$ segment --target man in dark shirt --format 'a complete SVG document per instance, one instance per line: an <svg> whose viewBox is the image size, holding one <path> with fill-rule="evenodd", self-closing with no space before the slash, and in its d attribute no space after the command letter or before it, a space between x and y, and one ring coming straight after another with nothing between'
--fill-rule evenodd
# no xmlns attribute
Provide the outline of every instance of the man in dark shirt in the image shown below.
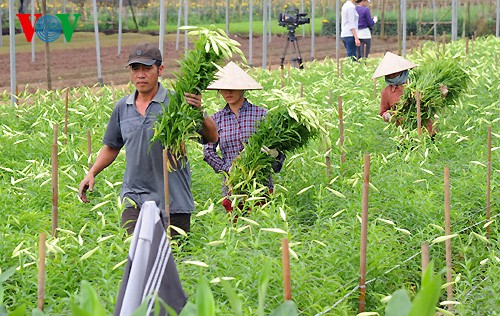
<svg viewBox="0 0 500 316"><path fill-rule="evenodd" d="M115 107L109 121L103 140L104 145L100 151L95 163L81 182L79 186L79 195L82 202L89 203L86 192L93 189L96 175L112 163L116 158L122 147L126 147L126 168L120 197L125 201L126 208L122 214L122 224L129 234L133 233L138 216L143 203L150 200L155 202L160 209L165 210L165 203L163 173L162 145L158 141L152 144L153 126L162 110L162 106L168 106L169 100L167 90L158 82L164 68L160 51L155 45L147 43L137 45L129 54L128 66L130 70L130 77L136 89L134 93L121 99ZM180 228L186 232L190 232L190 217L194 207L190 186L192 181L188 162L183 166L169 173L170 224ZM218 137L215 122L208 116L204 120L201 132L202 138L207 141L216 141ZM187 93L185 95L187 103L197 108L201 108L201 96ZM172 235L176 235L176 231L172 230Z"/></svg>

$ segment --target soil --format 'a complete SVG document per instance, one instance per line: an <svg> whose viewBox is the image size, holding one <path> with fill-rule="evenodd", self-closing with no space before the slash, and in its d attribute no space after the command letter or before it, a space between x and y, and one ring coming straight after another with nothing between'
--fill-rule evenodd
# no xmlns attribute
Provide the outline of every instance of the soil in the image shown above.
<svg viewBox="0 0 500 316"><path fill-rule="evenodd" d="M67 87L92 86L98 83L97 72L96 50L94 45L89 44L78 47L59 46L51 49L51 67L52 89L62 89ZM31 63L31 50L25 49L16 53L16 76L19 92L28 87L29 92L38 89L47 89L47 79L43 46L39 43L36 63ZM117 56L117 45L101 45L101 54L102 76L104 84L125 85L129 80L126 65L129 50L133 47L136 41L124 41L121 56ZM175 36L167 36L165 39L164 52L165 77L171 77L171 72L179 69L176 60L181 59L184 51L182 46L183 42L182 37L179 51L175 49ZM267 68L277 69L287 41L287 37L275 35L268 44ZM316 36L314 46L314 59L319 60L327 58L335 58L335 37L327 36ZM397 52L398 45L396 38L373 38L370 57L380 57L387 51ZM5 46L0 55L0 83L0 91L10 91L10 76L9 53ZM253 37L253 53L252 64L257 67L262 66L262 37ZM311 59L311 38L298 35L297 39L303 60L307 61ZM248 36L231 35L231 37L240 43L242 51L247 55L249 51L249 41ZM285 64L293 58L290 47L285 57ZM345 49L340 41L340 57L345 57Z"/></svg>

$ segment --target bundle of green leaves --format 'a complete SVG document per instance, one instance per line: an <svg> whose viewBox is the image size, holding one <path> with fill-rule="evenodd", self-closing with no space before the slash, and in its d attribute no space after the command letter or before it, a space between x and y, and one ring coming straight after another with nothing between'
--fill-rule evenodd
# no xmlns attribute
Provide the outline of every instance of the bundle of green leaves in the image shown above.
<svg viewBox="0 0 500 316"><path fill-rule="evenodd" d="M253 191L264 192L260 189L266 186L273 171L272 166L275 161L274 158L261 150L264 146L286 154L293 153L307 144L310 139L317 135L319 131L323 129L315 112L304 98L274 88L270 94L264 95L265 102L279 102L280 104L269 109L265 118L260 121L254 134L250 136L243 150L232 165L226 183L233 195L251 195Z"/></svg>
<svg viewBox="0 0 500 316"><path fill-rule="evenodd" d="M415 129L417 126L416 90L421 93L421 100L420 109L422 122L434 117L435 114L439 114L448 106L456 102L461 93L465 91L470 81L470 77L462 64L460 56L447 56L439 55L434 51L429 51L417 62L421 65L412 69L409 75L410 79L396 108L398 117L402 118L401 123L402 127L408 130Z"/></svg>
<svg viewBox="0 0 500 316"><path fill-rule="evenodd" d="M194 41L194 48L188 51L180 62L180 71L173 74L176 79L168 106L165 106L154 127L154 135L151 142L159 140L165 148L167 148L174 161L186 161L180 158L184 156L184 143L189 139L199 137L198 132L201 128L203 117L202 112L187 103L184 96L184 92L199 94L213 81L215 73L220 68L219 63L224 59L229 59L235 53L239 54L245 61L244 55L238 46L240 45L237 41L230 39L224 31L213 26L209 28L185 26L180 29L189 30L189 35L198 35L198 39Z"/></svg>

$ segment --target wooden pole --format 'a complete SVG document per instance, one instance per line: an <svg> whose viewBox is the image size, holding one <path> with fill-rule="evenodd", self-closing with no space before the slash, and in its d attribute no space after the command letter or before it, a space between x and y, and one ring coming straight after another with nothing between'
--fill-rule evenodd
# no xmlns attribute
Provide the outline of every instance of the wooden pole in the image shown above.
<svg viewBox="0 0 500 316"><path fill-rule="evenodd" d="M64 127L65 143L67 143L68 135L68 110L69 92L69 88L66 88L65 97L65 114Z"/></svg>
<svg viewBox="0 0 500 316"><path fill-rule="evenodd" d="M41 233L39 239L39 248L38 271L38 291L37 295L38 299L38 309L43 311L44 307L44 301L45 279L45 274L46 252L46 233Z"/></svg>
<svg viewBox="0 0 500 316"><path fill-rule="evenodd" d="M444 170L444 193L445 215L445 235L451 235L450 205L450 182L449 167L445 165ZM447 239L445 242L446 252L446 262L447 272L446 274L447 284L452 282L452 258L451 239ZM452 283L447 288L447 300L452 301L453 299L453 288ZM453 305L449 305L447 309L451 311L453 309Z"/></svg>
<svg viewBox="0 0 500 316"><path fill-rule="evenodd" d="M491 147L492 135L492 131L491 124L488 128L487 155L487 175L486 208L486 219L489 223L490 219L491 197ZM490 227L488 224L487 229L487 237L489 240L490 234Z"/></svg>
<svg viewBox="0 0 500 316"><path fill-rule="evenodd" d="M287 64L287 73L288 83L290 83L291 71L291 65L290 60Z"/></svg>
<svg viewBox="0 0 500 316"><path fill-rule="evenodd" d="M58 216L58 145L57 143L58 125L54 123L54 141L52 145L52 162L51 166L52 170L52 236L57 238Z"/></svg>
<svg viewBox="0 0 500 316"><path fill-rule="evenodd" d="M284 300L286 301L290 301L291 299L291 277L290 268L289 247L289 242L287 238L283 238L282 241L282 262L283 268L284 290Z"/></svg>
<svg viewBox="0 0 500 316"><path fill-rule="evenodd" d="M45 53L45 60L47 80L47 88L48 90L52 90L51 76L50 57L49 41L44 41ZM42 13L43 17L47 17L46 6L46 0L42 0ZM49 27L48 23L45 20L45 27Z"/></svg>
<svg viewBox="0 0 500 316"><path fill-rule="evenodd" d="M87 130L87 155L89 171L92 166L93 165L91 161L92 147L91 139L91 135L90 130Z"/></svg>
<svg viewBox="0 0 500 316"><path fill-rule="evenodd" d="M443 31L442 38L443 51L443 55L445 54L446 50L446 33L447 32Z"/></svg>
<svg viewBox="0 0 500 316"><path fill-rule="evenodd" d="M341 154L341 165L343 166L345 162L344 145L344 134L343 115L342 100L342 96L338 96L338 100L339 130L339 143Z"/></svg>
<svg viewBox="0 0 500 316"><path fill-rule="evenodd" d="M328 148L326 149L328 153L325 157L325 160L327 177L329 177L331 173L331 159L330 155L331 151L331 148ZM333 104L333 97L331 89L329 92L329 108L332 108Z"/></svg>
<svg viewBox="0 0 500 316"><path fill-rule="evenodd" d="M170 228L169 230L170 222L170 217L169 196L169 189L168 172L170 164L169 163L168 157L168 153L167 149L163 149L163 172L164 184L165 206L165 211L167 218L167 235L170 236Z"/></svg>
<svg viewBox="0 0 500 316"><path fill-rule="evenodd" d="M116 88L114 82L115 81L110 82L112 83L112 99L113 105L116 104Z"/></svg>
<svg viewBox="0 0 500 316"><path fill-rule="evenodd" d="M284 67L281 67L281 88L284 88Z"/></svg>
<svg viewBox="0 0 500 316"><path fill-rule="evenodd" d="M424 243L421 244L422 262L422 277L425 273L430 260L429 251L429 244L424 242Z"/></svg>
<svg viewBox="0 0 500 316"><path fill-rule="evenodd" d="M58 124L54 124L53 128L54 132L52 150L52 166L51 164L52 170L52 236L57 237L58 217Z"/></svg>
<svg viewBox="0 0 500 316"><path fill-rule="evenodd" d="M419 90L415 91L416 102L417 118L417 127L418 135L420 136L422 135L422 131L421 112L421 94Z"/></svg>
<svg viewBox="0 0 500 316"><path fill-rule="evenodd" d="M410 32L410 52L413 52L414 42L414 36L413 32Z"/></svg>
<svg viewBox="0 0 500 316"><path fill-rule="evenodd" d="M338 74L339 78L342 78L343 66L344 59L341 59L340 61Z"/></svg>
<svg viewBox="0 0 500 316"><path fill-rule="evenodd" d="M474 46L476 35L476 31L475 31L472 36L471 45L471 53L474 53Z"/></svg>
<svg viewBox="0 0 500 316"><path fill-rule="evenodd" d="M363 184L362 207L362 220L361 235L360 258L360 284L359 282L360 293L358 313L365 312L366 281L366 263L367 241L368 219L368 202L369 184L370 162L370 155L365 153L364 158L364 173Z"/></svg>

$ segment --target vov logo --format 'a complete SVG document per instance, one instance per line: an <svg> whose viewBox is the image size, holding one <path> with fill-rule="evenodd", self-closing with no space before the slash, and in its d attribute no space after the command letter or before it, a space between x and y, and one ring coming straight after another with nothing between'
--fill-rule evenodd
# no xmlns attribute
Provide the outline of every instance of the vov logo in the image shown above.
<svg viewBox="0 0 500 316"><path fill-rule="evenodd" d="M31 14L16 14L19 19L23 31L28 42L32 42L34 32L40 40L44 42L52 42L56 40L63 34L67 42L70 42L78 20L81 14L73 14L74 18L73 24L70 23L69 18L70 14L59 14L42 16L42 14L38 13L34 14L35 18L35 22L32 26L30 19Z"/></svg>

